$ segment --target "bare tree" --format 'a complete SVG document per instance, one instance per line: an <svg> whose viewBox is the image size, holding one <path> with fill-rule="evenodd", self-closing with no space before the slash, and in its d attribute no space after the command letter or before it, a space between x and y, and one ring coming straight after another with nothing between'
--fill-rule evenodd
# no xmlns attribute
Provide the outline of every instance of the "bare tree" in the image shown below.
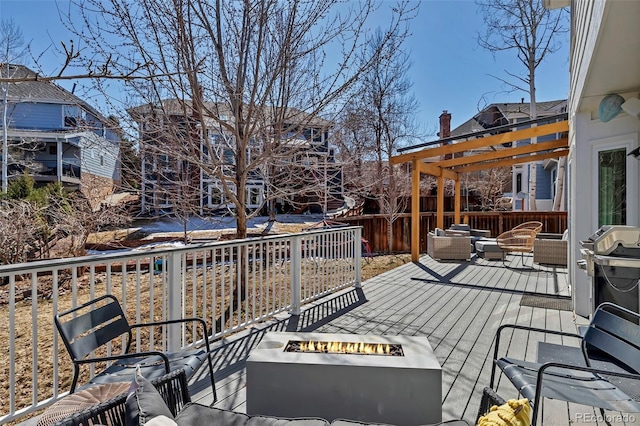
<svg viewBox="0 0 640 426"><path fill-rule="evenodd" d="M22 32L12 19L1 19L0 24L0 76L9 79L12 75L9 65L19 60L24 54L25 50L23 49L24 43ZM3 106L2 107L2 163L1 168L2 188L2 192L6 192L8 184L8 161L9 154L8 131L8 108L9 82L0 83L0 90L2 93Z"/></svg>
<svg viewBox="0 0 640 426"><path fill-rule="evenodd" d="M413 118L418 108L417 102L410 90L412 85L407 76L411 65L408 54L403 51L402 45L408 33L407 26L398 29L387 43L385 34L378 30L371 38L364 55L374 54L378 59L374 66L367 70L356 90L359 95L353 97L355 104L351 117L360 117L359 127L369 128L364 133L371 136L372 155L376 165L376 179L368 179L373 184L367 184L375 193L382 213L386 216L388 223L388 251L393 252L393 223L406 207L406 201L410 192L409 175L401 170L401 166L388 165L388 160L402 144L418 136L417 126ZM356 152L363 150L359 143L354 148ZM358 143L358 136L354 134L353 141Z"/></svg>
<svg viewBox="0 0 640 426"><path fill-rule="evenodd" d="M503 51L515 51L518 60L524 67L525 72L517 73L512 70L505 70L508 78L497 78L513 91L518 90L530 94L530 111L531 119L537 119L535 74L537 68L549 54L556 52L560 46L559 36L568 31L566 15L563 10L551 10L544 7L542 0L476 0L482 14L485 27L484 33L479 33L477 39L480 46L488 50L494 54ZM536 211L536 194L537 164L533 162L530 166L529 181L529 210ZM537 143L537 138L533 137L530 143Z"/></svg>
<svg viewBox="0 0 640 426"><path fill-rule="evenodd" d="M79 192L68 194L60 192L51 194L48 198L48 204L46 214L52 230L57 236L59 241L66 240L58 245L65 247L60 253L66 256L81 256L86 254L85 245L90 234L100 231L107 227L120 227L130 223L131 218L121 207L105 206L96 209L92 207L87 199Z"/></svg>
<svg viewBox="0 0 640 426"><path fill-rule="evenodd" d="M358 56L365 40L367 19L374 8L371 0L346 4L334 0L281 2L273 0L230 2L219 0L174 0L167 3L159 0L111 1L89 0L77 3L78 11L84 16L83 27L76 31L91 52L90 58L110 59L116 74L127 75L142 64L149 76L148 80L128 82L140 105L161 106L164 99L179 99L185 121L192 120L199 133L186 135L175 142L170 154L198 165L205 175L219 183L225 196L234 207L238 237L246 237L248 213L246 187L254 175L267 175L267 165L282 156L291 157L291 144L282 143L284 134L289 138L312 126L321 114L331 118L349 89L363 73L377 62L376 54L361 63ZM379 51L389 43L390 36L405 19L406 2L396 6ZM230 153L232 165L213 154L222 149ZM327 59L329 50L340 53L335 64Z"/></svg>
<svg viewBox="0 0 640 426"><path fill-rule="evenodd" d="M38 216L42 209L31 203L21 200L5 200L0 202L0 228L4 230L0 235L0 264L4 265L8 264L26 262L30 257L29 253L33 251L38 247L41 240L41 235L46 232L46 225L41 221L37 220Z"/></svg>
<svg viewBox="0 0 640 426"><path fill-rule="evenodd" d="M484 170L476 173L468 173L465 179L465 184L467 192L472 191L480 200L482 210L496 209L496 200L507 190L510 185L511 179L511 168L502 167Z"/></svg>

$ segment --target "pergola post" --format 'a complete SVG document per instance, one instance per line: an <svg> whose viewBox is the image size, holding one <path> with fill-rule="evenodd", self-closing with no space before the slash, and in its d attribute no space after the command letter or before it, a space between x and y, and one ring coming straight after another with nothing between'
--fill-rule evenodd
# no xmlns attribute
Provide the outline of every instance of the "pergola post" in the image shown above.
<svg viewBox="0 0 640 426"><path fill-rule="evenodd" d="M419 260L420 246L420 169L418 160L412 160L412 197L411 220L411 258L413 262L417 262Z"/></svg>
<svg viewBox="0 0 640 426"><path fill-rule="evenodd" d="M458 224L462 223L460 219L461 205L461 193L460 189L461 187L460 182L460 178L458 177L455 181L454 198L455 196L454 203L454 224Z"/></svg>
<svg viewBox="0 0 640 426"><path fill-rule="evenodd" d="M436 226L439 228L444 228L444 191L445 193L444 184L444 174L441 172L437 179L437 207Z"/></svg>

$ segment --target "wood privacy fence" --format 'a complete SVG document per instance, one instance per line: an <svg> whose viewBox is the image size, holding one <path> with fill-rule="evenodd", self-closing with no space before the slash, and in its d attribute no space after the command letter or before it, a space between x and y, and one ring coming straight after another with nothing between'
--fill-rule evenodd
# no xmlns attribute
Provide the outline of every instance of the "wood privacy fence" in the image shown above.
<svg viewBox="0 0 640 426"><path fill-rule="evenodd" d="M469 224L472 229L482 229L491 231L491 236L495 237L503 232L511 229L521 223L531 221L539 221L543 223L542 232L551 233L562 233L567 227L567 211L537 211L533 212L525 211L508 212L461 212L461 221ZM347 217L338 219L342 222L363 227L362 236L367 239L373 252L388 252L387 218L383 215L362 215L364 216ZM407 213L399 216L393 224L393 251L398 252L410 252L411 228L411 215ZM426 236L428 232L436 228L436 212L423 212L420 219L420 252L426 252ZM444 212L445 228L453 224L454 212Z"/></svg>

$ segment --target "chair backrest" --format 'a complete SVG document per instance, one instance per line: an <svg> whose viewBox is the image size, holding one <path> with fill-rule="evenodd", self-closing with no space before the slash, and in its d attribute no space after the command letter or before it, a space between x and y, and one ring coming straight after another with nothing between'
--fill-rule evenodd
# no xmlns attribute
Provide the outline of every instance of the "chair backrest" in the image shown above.
<svg viewBox="0 0 640 426"><path fill-rule="evenodd" d="M595 348L605 354L613 360L623 364L630 368L635 372L640 374L640 315L625 308L607 302L600 305L597 309L587 329L582 342L588 348ZM632 318L633 322L625 318Z"/></svg>
<svg viewBox="0 0 640 426"><path fill-rule="evenodd" d="M529 252L533 250L533 245L535 241L536 234L535 230L523 228L521 229L512 229L501 234L496 238L496 242L500 248L506 251L518 251Z"/></svg>
<svg viewBox="0 0 640 426"><path fill-rule="evenodd" d="M537 221L528 221L530 222L525 222L514 227L512 230L527 229L533 230L533 231L537 233L542 231L543 225L541 222Z"/></svg>
<svg viewBox="0 0 640 426"><path fill-rule="evenodd" d="M66 311L59 313L54 317L54 321L64 343L74 362L83 359L93 351L122 336L126 335L126 342L121 352L123 354L127 352L131 343L132 332L129 324L117 299L111 295L105 295Z"/></svg>

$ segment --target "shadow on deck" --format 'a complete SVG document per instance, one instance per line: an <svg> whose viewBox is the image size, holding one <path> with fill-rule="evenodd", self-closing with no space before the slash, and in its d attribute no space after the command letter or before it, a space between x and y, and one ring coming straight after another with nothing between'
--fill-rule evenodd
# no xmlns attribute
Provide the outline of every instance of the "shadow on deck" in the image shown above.
<svg viewBox="0 0 640 426"><path fill-rule="evenodd" d="M304 306L300 316L282 315L215 343L213 352L219 400L216 407L245 411L245 362L251 351L268 331L310 331L386 335L418 335L427 337L443 370L443 420L462 418L474 422L483 388L489 384L495 332L502 323L516 323L572 332L577 332L577 325L588 323L586 319L575 316L570 310L570 298L566 268L535 265L532 269L522 265L520 255L510 257L505 268L501 262L474 258L468 262L438 262L425 255L418 263L409 263L364 282L362 288L346 289ZM543 403L542 424L567 425L576 413L595 412L591 407L569 406L565 403L550 400ZM532 333L505 339L510 355L535 361L537 342L545 337ZM191 387L194 401L210 405L212 397L204 368ZM538 307L521 303L523 297L545 297L566 302L548 307ZM517 392L506 380L498 382L498 393L507 399L517 397ZM546 340L562 344L562 337ZM531 257L524 256L527 264L531 264Z"/></svg>

